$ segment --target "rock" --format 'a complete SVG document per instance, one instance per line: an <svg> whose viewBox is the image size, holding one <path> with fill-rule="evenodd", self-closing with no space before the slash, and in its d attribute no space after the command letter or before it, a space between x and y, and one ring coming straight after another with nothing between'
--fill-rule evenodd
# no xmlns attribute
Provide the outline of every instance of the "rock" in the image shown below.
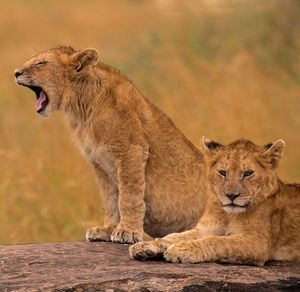
<svg viewBox="0 0 300 292"><path fill-rule="evenodd" d="M141 291L145 292L152 291L239 291L243 290L252 291L300 291L300 263L270 262L262 267L239 265L225 265L213 263L193 264L174 264L161 261L149 261L141 262L130 259L128 255L128 245L117 244L102 242L69 242L63 243L26 244L22 245L0 245L0 291L109 291L113 292L132 291Z"/></svg>

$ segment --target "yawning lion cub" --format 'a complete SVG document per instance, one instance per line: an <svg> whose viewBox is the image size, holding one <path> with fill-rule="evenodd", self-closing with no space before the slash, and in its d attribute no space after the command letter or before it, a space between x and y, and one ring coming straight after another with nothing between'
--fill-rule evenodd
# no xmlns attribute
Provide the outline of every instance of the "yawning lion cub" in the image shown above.
<svg viewBox="0 0 300 292"><path fill-rule="evenodd" d="M137 243L129 248L131 257L142 260L162 256L168 261L175 262L193 263L209 261L214 261L231 263L263 265L267 260L300 260L300 184L284 184L277 177L275 171L283 152L284 144L282 140L260 147L247 140L239 140L227 146L223 146L204 137L203 143L207 153L209 164L209 180L211 187L211 192L204 215L194 229L181 233L175 233L154 241Z"/></svg>
<svg viewBox="0 0 300 292"><path fill-rule="evenodd" d="M163 113L144 97L128 79L118 71L98 61L98 50L88 49L77 51L69 47L60 47L37 54L14 72L18 83L33 90L37 95L36 110L41 116L49 116L53 111L60 110L67 114L81 150L93 166L100 190L101 200L104 211L104 226L89 229L86 234L86 238L91 241L101 240L128 243L142 241L144 230L153 237L164 236L172 232L181 232L195 226L203 212L207 197L206 185L203 180L206 167L203 156L184 136Z"/></svg>

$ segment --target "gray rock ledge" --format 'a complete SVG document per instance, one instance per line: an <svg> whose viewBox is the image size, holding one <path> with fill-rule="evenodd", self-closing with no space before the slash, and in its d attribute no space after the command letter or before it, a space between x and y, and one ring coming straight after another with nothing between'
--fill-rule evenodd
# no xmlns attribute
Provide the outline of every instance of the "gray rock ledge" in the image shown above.
<svg viewBox="0 0 300 292"><path fill-rule="evenodd" d="M62 243L25 244L21 245L0 245L0 291L108 291L112 292L133 291L168 291L172 292L181 291L254 291L300 291L300 263L270 262L263 267L259 267L239 265L225 265L213 263L193 264L173 264L162 261L150 261L142 262L129 259L127 245L99 242L90 243L86 242L68 242Z"/></svg>

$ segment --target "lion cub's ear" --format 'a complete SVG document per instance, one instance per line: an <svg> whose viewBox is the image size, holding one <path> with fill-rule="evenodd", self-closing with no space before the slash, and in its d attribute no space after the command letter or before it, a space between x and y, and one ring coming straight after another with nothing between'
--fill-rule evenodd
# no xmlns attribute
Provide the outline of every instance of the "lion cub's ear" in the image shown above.
<svg viewBox="0 0 300 292"><path fill-rule="evenodd" d="M224 146L220 144L207 138L204 136L203 135L202 140L203 146L205 151L209 154L214 153L220 150L220 149Z"/></svg>
<svg viewBox="0 0 300 292"><path fill-rule="evenodd" d="M99 53L96 49L92 48L88 48L77 52L72 55L71 58L71 62L77 72L81 71L85 66L91 65L95 65L98 61Z"/></svg>
<svg viewBox="0 0 300 292"><path fill-rule="evenodd" d="M263 146L263 150L261 155L263 159L267 161L267 163L271 164L271 165L274 169L278 167L279 163L280 160L283 154L283 151L285 146L285 142L281 139L280 139L276 141L277 142L266 144L268 145Z"/></svg>

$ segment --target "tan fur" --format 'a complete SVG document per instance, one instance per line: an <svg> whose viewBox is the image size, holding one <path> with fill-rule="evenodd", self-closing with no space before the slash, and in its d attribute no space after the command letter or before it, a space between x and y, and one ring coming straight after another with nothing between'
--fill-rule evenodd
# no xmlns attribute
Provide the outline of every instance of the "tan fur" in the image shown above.
<svg viewBox="0 0 300 292"><path fill-rule="evenodd" d="M286 260L291 261L300 260L300 184L289 185L282 183L276 176L275 169L278 165L285 144L281 139L274 143L259 147L246 140L239 140L225 147L219 144L204 138L204 146L208 155L209 167L209 179L211 186L211 191L204 214L195 228L189 231L171 234L161 239L157 238L153 241L136 243L130 247L130 254L132 258L144 260L149 258L164 257L167 261L176 262L193 263L209 261L214 261L231 263L263 265L267 260Z"/></svg>
<svg viewBox="0 0 300 292"><path fill-rule="evenodd" d="M165 115L145 98L127 78L118 71L98 61L98 53L94 48L75 52L72 48L62 47L45 51L33 57L21 67L15 71L17 82L21 85L30 87L35 86L45 91L49 101L47 107L38 114L48 116L55 110L66 112L82 153L92 163L99 187L102 205L104 212L104 226L89 229L86 234L86 238L91 241L100 240L108 240L131 243L142 240L144 231L154 237L167 235L172 232L180 232L194 227L203 213L207 197L204 181L205 162L202 153L193 146Z"/></svg>

